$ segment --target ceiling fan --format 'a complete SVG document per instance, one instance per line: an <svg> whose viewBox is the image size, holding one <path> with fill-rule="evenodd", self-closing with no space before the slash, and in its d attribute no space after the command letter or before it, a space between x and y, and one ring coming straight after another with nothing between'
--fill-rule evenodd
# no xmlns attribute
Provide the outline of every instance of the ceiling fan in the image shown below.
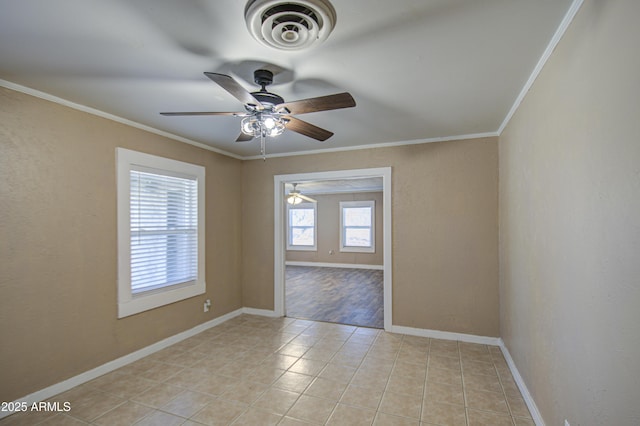
<svg viewBox="0 0 640 426"><path fill-rule="evenodd" d="M298 190L296 188L298 184L293 182L293 189L289 193L287 197L287 203L294 205L302 203L304 201L309 202L313 202L313 203L317 202L316 200L305 195L304 195Z"/></svg>
<svg viewBox="0 0 640 426"><path fill-rule="evenodd" d="M297 118L294 115L352 107L356 105L352 96L347 92L289 102L285 102L281 96L267 91L266 87L273 83L273 72L263 69L259 69L254 72L254 82L262 88L258 91L249 92L229 75L209 72L204 73L207 77L220 86L244 104L245 111L241 112L160 112L161 115L174 116L221 115L243 117L241 124L241 132L235 142L249 141L256 137L260 137L262 141L262 151L264 156L264 138L268 136L278 136L287 129L320 141L325 141L334 134L329 131Z"/></svg>

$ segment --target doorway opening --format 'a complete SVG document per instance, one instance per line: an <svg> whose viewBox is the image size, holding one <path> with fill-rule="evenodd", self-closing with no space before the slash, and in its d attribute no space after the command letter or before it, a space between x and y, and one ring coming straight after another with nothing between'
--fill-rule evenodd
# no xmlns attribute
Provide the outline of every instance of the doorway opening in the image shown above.
<svg viewBox="0 0 640 426"><path fill-rule="evenodd" d="M382 168L291 174L274 176L274 254L274 308L276 315L310 319L354 325L390 329L392 323L391 218L391 167ZM286 201L293 187L313 202L320 200L315 206L296 204L308 208L316 208L313 212L295 209ZM315 223L310 218L317 220L321 214L325 223ZM288 226L291 214L295 223L294 229ZM373 230L366 227L366 219L370 219Z"/></svg>

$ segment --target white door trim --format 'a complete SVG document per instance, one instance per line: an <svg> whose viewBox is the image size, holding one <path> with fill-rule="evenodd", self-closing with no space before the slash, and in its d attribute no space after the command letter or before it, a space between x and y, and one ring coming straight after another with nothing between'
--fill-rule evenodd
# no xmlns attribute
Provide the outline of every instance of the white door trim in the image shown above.
<svg viewBox="0 0 640 426"><path fill-rule="evenodd" d="M392 327L392 226L391 167L332 171L278 175L274 175L274 312L276 316L285 316L285 249L286 245L285 234L285 209L284 192L286 183L300 183L306 181L374 177L383 177L383 268L384 272L383 289L384 329L390 331Z"/></svg>

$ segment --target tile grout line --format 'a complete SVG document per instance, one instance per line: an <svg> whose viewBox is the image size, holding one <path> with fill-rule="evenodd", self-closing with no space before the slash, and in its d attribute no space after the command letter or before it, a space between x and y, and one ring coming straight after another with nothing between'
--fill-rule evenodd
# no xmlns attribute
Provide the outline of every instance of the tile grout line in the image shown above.
<svg viewBox="0 0 640 426"><path fill-rule="evenodd" d="M381 332L379 331L376 336L376 337L371 344L368 344L369 347L355 369L354 373L346 384L345 389L340 396L335 406L326 421L325 424L330 420L341 401L344 396L346 390L352 382L355 375L358 371L367 355L370 351L378 337L380 336ZM332 356L332 360L340 350L339 350ZM364 327L356 326L356 330ZM347 341L340 347L343 348ZM372 422L372 424L375 419L375 413L374 415L374 419ZM355 331L350 335L353 336ZM329 361L327 364L331 363Z"/></svg>
<svg viewBox="0 0 640 426"><path fill-rule="evenodd" d="M499 370L497 369L495 361L492 354L491 353L492 364L498 378L502 392L511 420L511 421L514 425L516 424L515 419L508 400L507 397Z"/></svg>
<svg viewBox="0 0 640 426"><path fill-rule="evenodd" d="M502 390L502 394L510 416L511 420L514 425L516 424L515 419L508 400L507 397L506 392L504 388L499 370L497 368L496 363L492 354L490 350L489 350L492 362L492 365L495 371L499 381L501 390Z"/></svg>
<svg viewBox="0 0 640 426"><path fill-rule="evenodd" d="M489 349L489 353L491 357L491 365L496 373L502 391L502 395L505 401L508 411L508 415L512 424L515 425L515 418L512 412L506 396L506 392L504 388L500 374L497 368L494 360L490 350ZM465 410L467 417L467 421L469 424L469 418L468 411L471 407L467 406L466 390L466 386L464 384L464 371L463 374L463 391L465 399ZM504 413L497 411L485 409L473 408L476 410L484 412L497 414L499 415ZM488 390L481 390L481 392L486 392L499 393ZM482 345L486 347L489 345ZM461 360L461 367L462 365L462 358ZM462 372L464 369L462 366Z"/></svg>
<svg viewBox="0 0 640 426"><path fill-rule="evenodd" d="M380 400L377 405L373 423L375 423L376 420L380 411L380 407L384 398L391 376L395 368L395 364L397 359L398 354L396 354L393 361L393 365L385 384Z"/></svg>
<svg viewBox="0 0 640 426"><path fill-rule="evenodd" d="M315 378L304 389L296 399L292 405L286 410L285 414L282 415L282 418L278 424L282 423L282 422L293 407L303 395L306 390L314 383L319 376L327 367L335 357L340 350L344 347L349 338L353 336L358 327L359 326L352 326L356 328L350 335L342 344L338 350L332 355L326 363L325 367L320 370L317 375L313 376ZM340 399L336 402L336 406L332 410L324 424L326 424L331 418L336 409ZM315 345L314 343L309 349L313 348ZM302 356L298 358L302 360ZM298 336L303 333L302 331ZM315 321L314 319L310 321ZM348 382L350 383L352 379ZM288 369L285 371L289 371Z"/></svg>
<svg viewBox="0 0 640 426"><path fill-rule="evenodd" d="M295 405L300 399L304 393L314 381L313 379L299 394L298 396L288 409L287 409L278 423L279 424L283 423L282 422L286 417L289 412ZM310 325L303 330L297 334L295 338L292 339L277 350L281 349L292 341L296 338L300 336L307 330L312 326ZM286 372L282 374L284 375L287 371L288 373L291 366L284 371ZM312 348L315 344L310 347L307 351ZM302 359L302 355L298 359L298 360ZM275 381L270 385L271 387ZM309 320L302 320L305 321L311 321ZM295 363L291 365L293 366ZM298 319L295 320L298 321Z"/></svg>
<svg viewBox="0 0 640 426"><path fill-rule="evenodd" d="M325 366L318 374L313 376L310 375L308 376L314 378L302 391L291 406L282 416L280 423L283 421L287 414L304 393L316 380L321 372L327 367ZM309 329L313 325L309 325L305 329L298 332L295 337L283 344L274 351L273 350L272 354L278 354L281 349L287 345L292 344L291 341L300 336L303 335L305 331ZM332 357L326 362L327 366L331 361L337 354L344 347L348 341L355 333L355 331L360 327L355 326L354 330L350 334L344 341L340 347ZM248 404L246 409L233 419L232 424L235 424L240 417L246 413L252 408L256 406L254 406L255 401ZM199 422L193 418L204 410L208 404L207 404L191 416L189 418L185 418L185 421ZM331 417L335 411L339 402L339 399L336 405L330 414L327 420L328 421ZM167 412L158 408L149 406L149 408L153 408L159 411L164 412L168 414L175 415L174 413ZM266 391L261 392L256 400L266 393L268 389L264 390ZM223 394L215 396L216 395L212 395L216 399L220 399ZM303 354L295 357L299 360L303 359ZM290 369L293 365L293 363L291 367L290 365L284 372L291 372ZM368 344L369 348L366 353L369 352L373 344ZM315 346L315 344L307 348L306 352ZM361 360L357 368L356 366L356 372L362 363ZM353 378L351 378L347 384L347 386L350 384ZM326 336L329 333L326 333L322 336ZM249 348L250 351L255 348ZM303 373L299 373L299 374L307 375ZM268 386L271 387L273 383ZM286 326L280 329L286 328ZM177 416L183 418L183 416ZM318 340L322 340L322 337L321 338ZM379 336L376 336L376 340L377 338ZM363 359L367 356L366 355L363 358ZM126 402L126 401L122 403L124 404ZM104 412L101 416L105 414ZM143 405L147 406L144 403ZM118 407L114 407L114 409L116 408Z"/></svg>
<svg viewBox="0 0 640 426"><path fill-rule="evenodd" d="M231 424L236 423L238 419L248 412L250 409L254 407L254 403L267 392L267 391L277 379L267 386L270 386L265 391L261 392L259 396L252 403L248 403L246 409L245 409L235 417L232 419ZM278 351L288 344L297 337L301 335L301 334L312 325L309 325L303 330L297 333L293 338L286 342L281 344L277 349L273 351L269 356L273 355L278 354ZM195 415L196 416L204 410L209 404L207 404L191 416L184 421L191 421L197 423L201 423L194 419ZM218 395L207 394L214 396L215 399L223 399L221 400L226 401L233 402L220 397L224 396L224 391L222 394ZM282 331L290 325L292 325L295 321L290 324L286 325L275 331ZM234 380L241 380L243 379L233 377ZM252 347L247 350L254 350L256 347ZM287 372L290 367L283 371ZM302 359L299 356L298 359ZM172 412L168 414L173 414ZM265 357L265 359L267 358L269 357ZM227 377L229 376L224 376ZM296 401L297 403L297 398ZM243 401L238 401L241 402ZM181 417L183 416L178 416Z"/></svg>
<svg viewBox="0 0 640 426"><path fill-rule="evenodd" d="M462 352L460 346L460 341L456 341L458 350L458 355L460 362L460 368L462 387L464 408L466 425L469 426L470 422L468 410L468 404L467 393L465 383L465 378L463 362L462 357Z"/></svg>
<svg viewBox="0 0 640 426"><path fill-rule="evenodd" d="M427 358L425 371L424 378L424 386L422 396L422 401L421 405L420 418L419 420L421 423L425 413L427 396L428 378L429 367L431 359L431 348L432 340L433 339L429 338L429 346L427 352Z"/></svg>

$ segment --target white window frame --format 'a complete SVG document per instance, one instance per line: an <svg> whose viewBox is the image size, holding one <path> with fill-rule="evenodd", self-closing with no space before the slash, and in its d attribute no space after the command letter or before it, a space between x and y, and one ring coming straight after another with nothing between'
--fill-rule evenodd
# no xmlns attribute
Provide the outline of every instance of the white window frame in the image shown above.
<svg viewBox="0 0 640 426"><path fill-rule="evenodd" d="M340 252L352 252L375 253L375 200L368 201L343 201L339 203L340 227ZM371 245L367 247L361 246L345 246L346 232L346 228L343 222L344 216L344 208L362 208L367 207L371 209L371 216L370 237Z"/></svg>
<svg viewBox="0 0 640 426"><path fill-rule="evenodd" d="M304 202L296 205L287 204L286 214L287 230L286 249L289 251L317 251L317 237L318 233L317 228L318 217L317 212L317 202ZM291 244L292 238L291 226L289 218L291 209L312 209L314 212L313 238L314 242L313 246L299 245L295 245Z"/></svg>
<svg viewBox="0 0 640 426"><path fill-rule="evenodd" d="M206 293L205 270L205 167L121 148L116 148L117 180L117 226L118 248L118 319ZM131 263L130 196L130 170L136 170L163 175L193 179L197 181L197 209L198 213L197 224L197 276L195 280L137 294L132 294L131 283Z"/></svg>

